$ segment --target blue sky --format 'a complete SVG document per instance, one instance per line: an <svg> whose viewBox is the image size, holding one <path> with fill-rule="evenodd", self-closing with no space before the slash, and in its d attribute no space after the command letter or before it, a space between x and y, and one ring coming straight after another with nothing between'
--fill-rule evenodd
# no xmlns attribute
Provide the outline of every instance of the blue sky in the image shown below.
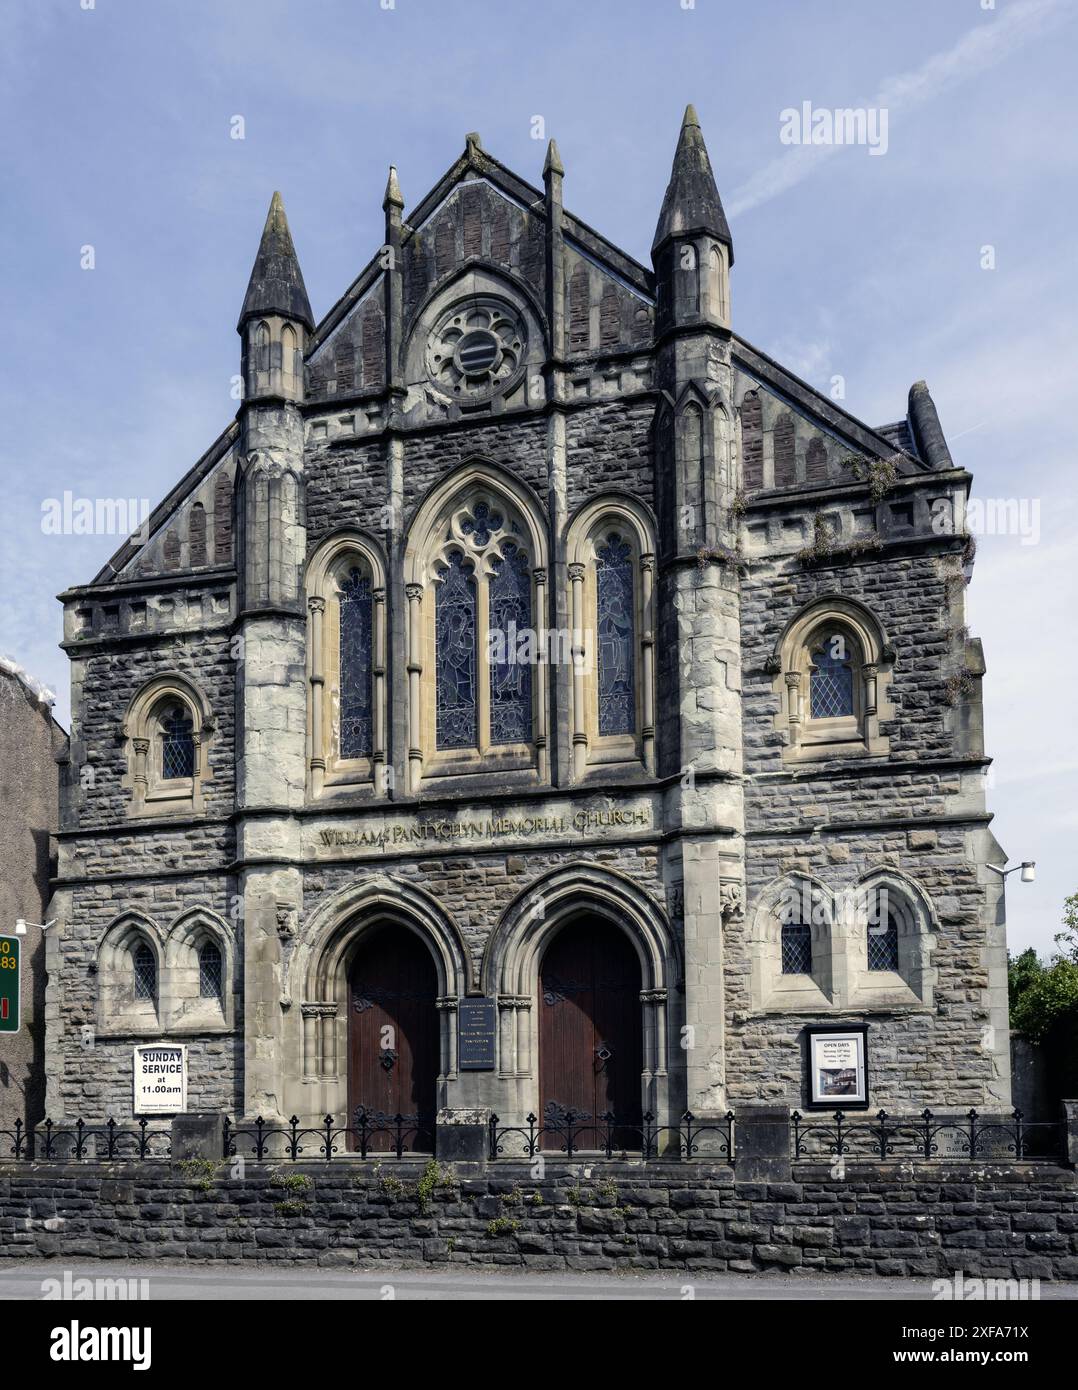
<svg viewBox="0 0 1078 1390"><path fill-rule="evenodd" d="M498 158L538 184L545 146L532 135L537 115L560 144L567 206L646 264L684 103L696 103L736 242L731 301L737 331L823 389L843 375L848 408L874 425L901 417L910 383L927 378L958 462L975 473L975 495L1040 503L1038 543L1013 535L984 536L969 597L971 630L985 641L987 744L996 761L989 795L997 837L1013 857L1038 860L1038 883L1008 888L1011 947L1049 950L1064 896L1078 889L1078 751L1070 718L1077 704L1074 445L1078 151L1072 110L1078 7L1069 0L816 0L812 3L716 0L546 0L541 4L458 0L182 0L9 0L0 14L0 276L7 327L0 389L3 504L0 508L0 648L56 690L59 718L69 709L57 591L90 579L117 544L116 537L42 535L42 501L64 495L161 498L235 413L229 383L239 364L235 322L271 192L282 191L316 317L328 309L380 243L386 166L395 163L410 208L458 155L471 129ZM814 108L886 107L888 150L783 146L780 112L809 100ZM79 267L85 245L94 246L95 269ZM244 117L245 140L230 138L234 116ZM995 269L982 269L984 246L994 247Z"/></svg>

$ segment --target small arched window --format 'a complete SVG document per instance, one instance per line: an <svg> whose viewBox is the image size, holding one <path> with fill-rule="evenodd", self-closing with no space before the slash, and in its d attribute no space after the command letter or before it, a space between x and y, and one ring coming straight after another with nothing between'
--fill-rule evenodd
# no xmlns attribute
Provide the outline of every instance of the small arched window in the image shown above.
<svg viewBox="0 0 1078 1390"><path fill-rule="evenodd" d="M268 325L264 322L260 322L256 328L255 337L255 360L256 370L260 372L270 372L270 331Z"/></svg>
<svg viewBox="0 0 1078 1390"><path fill-rule="evenodd" d="M124 783L132 789L131 812L138 816L199 813L203 808L203 785L210 777L207 753L213 725L205 702L188 678L177 675L157 678L141 690L130 707L123 726L129 769Z"/></svg>
<svg viewBox="0 0 1078 1390"><path fill-rule="evenodd" d="M133 950L132 961L135 999L155 1002L157 994L157 969L156 958L152 950L146 942L140 941Z"/></svg>
<svg viewBox="0 0 1078 1390"><path fill-rule="evenodd" d="M874 615L859 602L835 594L812 602L787 625L768 662L781 703L775 719L776 726L784 735L783 761L851 755L884 755L890 751L889 737L880 727L895 714L888 692L895 655Z"/></svg>
<svg viewBox="0 0 1078 1390"><path fill-rule="evenodd" d="M215 943L207 941L202 947L199 953L199 994L201 998L220 1000L223 994L223 975L221 951Z"/></svg>
<svg viewBox="0 0 1078 1390"><path fill-rule="evenodd" d="M846 634L839 630L830 630L821 634L813 645L810 668L810 718L815 719L848 718L855 716L854 671L852 644Z"/></svg>
<svg viewBox="0 0 1078 1390"><path fill-rule="evenodd" d="M812 949L811 928L808 923L798 920L781 925L781 970L784 975L812 975Z"/></svg>
<svg viewBox="0 0 1078 1390"><path fill-rule="evenodd" d="M867 939L867 963L869 971L899 971L899 925L897 912L887 904L888 895L885 889L876 895L873 907L868 916Z"/></svg>
<svg viewBox="0 0 1078 1390"><path fill-rule="evenodd" d="M194 777L195 773L195 749L193 721L185 707L179 704L171 704L163 710L159 719L159 735L160 745L159 762L162 780Z"/></svg>

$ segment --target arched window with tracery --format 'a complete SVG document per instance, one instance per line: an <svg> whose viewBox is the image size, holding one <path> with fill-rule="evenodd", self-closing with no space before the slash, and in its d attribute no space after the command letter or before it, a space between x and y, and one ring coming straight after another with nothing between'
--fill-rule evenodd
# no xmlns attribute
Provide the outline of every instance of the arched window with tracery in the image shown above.
<svg viewBox="0 0 1078 1390"><path fill-rule="evenodd" d="M382 784L386 757L386 593L383 563L375 547L357 534L347 533L330 538L312 558L307 575L309 700L308 713L309 785L312 796L326 789L351 784L373 784L376 791L385 792Z"/></svg>
<svg viewBox="0 0 1078 1390"><path fill-rule="evenodd" d="M520 526L492 501L482 497L456 518L464 546L449 546L435 566L434 644L436 655L436 751L470 750L482 756L489 750L529 746L533 737L532 668L536 658L533 624L533 570Z"/></svg>

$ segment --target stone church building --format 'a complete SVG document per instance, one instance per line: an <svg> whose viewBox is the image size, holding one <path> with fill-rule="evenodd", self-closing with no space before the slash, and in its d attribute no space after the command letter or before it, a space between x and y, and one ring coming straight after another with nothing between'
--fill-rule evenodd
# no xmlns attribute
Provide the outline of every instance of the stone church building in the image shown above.
<svg viewBox="0 0 1078 1390"><path fill-rule="evenodd" d="M394 170L385 189L385 242L320 322L313 316L280 196L274 195L238 321L244 391L237 416L98 576L63 593L73 712L48 956L48 1114L131 1117L133 1045L163 1040L187 1046L188 1108L248 1117L413 1116L419 1149L439 1112L493 1109L504 1121L613 1113L625 1127L763 1102L805 1105L808 1028L866 1025L872 1109L1006 1107L1010 1098L1003 896L984 798L980 647L964 622L972 549L963 517L971 476L954 463L924 382L898 422L869 427L737 335L730 294L735 249L694 109L688 108L646 267L564 208L562 163L551 141L539 189L500 164L473 134L445 177L407 214Z"/></svg>

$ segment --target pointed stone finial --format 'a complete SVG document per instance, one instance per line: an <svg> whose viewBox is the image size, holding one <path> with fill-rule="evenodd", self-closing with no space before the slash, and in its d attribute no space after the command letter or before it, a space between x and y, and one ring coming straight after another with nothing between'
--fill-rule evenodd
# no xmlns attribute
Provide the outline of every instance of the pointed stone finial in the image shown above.
<svg viewBox="0 0 1078 1390"><path fill-rule="evenodd" d="M466 134L466 154L471 155L482 151L482 144L480 134L473 131Z"/></svg>
<svg viewBox="0 0 1078 1390"><path fill-rule="evenodd" d="M280 193L274 191L237 325L240 332L249 317L269 314L278 314L303 324L313 332L314 321Z"/></svg>
<svg viewBox="0 0 1078 1390"><path fill-rule="evenodd" d="M564 170L555 140L551 138L548 144L543 171L544 177L548 174L553 174L559 176L564 176Z"/></svg>
<svg viewBox="0 0 1078 1390"><path fill-rule="evenodd" d="M717 188L696 111L690 103L685 110L671 172L655 234L652 250L653 256L671 237L709 233L729 247L731 266L733 262L732 239Z"/></svg>
<svg viewBox="0 0 1078 1390"><path fill-rule="evenodd" d="M392 206L403 210L404 204L398 181L396 166L390 166L382 209L387 209Z"/></svg>

